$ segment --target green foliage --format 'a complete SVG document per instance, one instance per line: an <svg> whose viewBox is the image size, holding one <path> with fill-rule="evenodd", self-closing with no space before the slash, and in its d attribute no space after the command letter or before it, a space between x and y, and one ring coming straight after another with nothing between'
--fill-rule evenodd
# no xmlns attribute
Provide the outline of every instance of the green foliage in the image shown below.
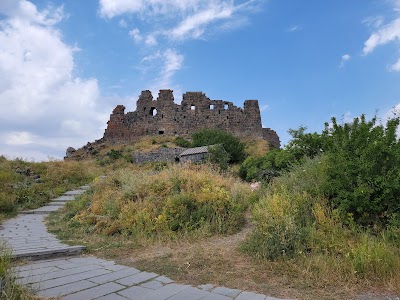
<svg viewBox="0 0 400 300"><path fill-rule="evenodd" d="M215 164L222 170L227 170L228 166L228 163L230 159L230 155L227 152L222 145L218 144L208 148L210 155L210 161Z"/></svg>
<svg viewBox="0 0 400 300"><path fill-rule="evenodd" d="M110 159L115 160L116 160L122 157L123 155L122 151L113 149L112 149L106 154Z"/></svg>
<svg viewBox="0 0 400 300"><path fill-rule="evenodd" d="M257 227L248 240L244 248L257 256L274 260L283 257L292 257L304 251L308 248L307 241L309 233L315 223L315 218L313 212L313 203L318 197L319 186L323 180L323 174L321 174L320 159L307 159L303 166L295 165L290 173L285 173L280 177L275 180L266 193L255 206L253 213L254 219L257 223Z"/></svg>
<svg viewBox="0 0 400 300"><path fill-rule="evenodd" d="M4 246L0 243L0 300L33 300L38 298L33 295L29 290L21 286L17 285L16 281L16 277L13 273L11 269L11 265L10 252L4 248Z"/></svg>
<svg viewBox="0 0 400 300"><path fill-rule="evenodd" d="M3 157L0 160L0 219L14 215L19 210L36 208L44 204L51 199L72 188L88 183L94 178L94 174L99 171L89 163L83 162L66 162L56 161L36 163L23 161L18 159L14 160L8 160Z"/></svg>
<svg viewBox="0 0 400 300"><path fill-rule="evenodd" d="M191 142L181 137L176 137L174 142L175 142L176 145L182 147L186 148L190 148L191 146Z"/></svg>
<svg viewBox="0 0 400 300"><path fill-rule="evenodd" d="M332 121L333 127L326 126L325 133L327 144L327 161L325 189L333 206L339 209L343 216L351 214L356 223L367 226L372 224L385 226L390 216L400 211L400 168L400 145L396 134L399 123L399 118L389 120L385 126L376 124L376 117L367 122L364 115L349 124L339 125L333 117Z"/></svg>
<svg viewBox="0 0 400 300"><path fill-rule="evenodd" d="M287 170L295 161L295 156L293 152L285 150L279 149L274 149L264 154L266 155L260 157L254 156L249 157L241 164L239 172L241 178L248 181L259 180L265 180L269 182L272 178L278 176L280 171Z"/></svg>
<svg viewBox="0 0 400 300"><path fill-rule="evenodd" d="M214 145L218 144L222 144L224 148L230 157L229 163L238 163L242 162L245 158L245 144L241 142L238 138L226 132L220 130L208 129L204 129L204 130L197 132L192 135L192 146L195 147Z"/></svg>
<svg viewBox="0 0 400 300"><path fill-rule="evenodd" d="M397 215L392 215L389 226L385 230L373 232L356 224L352 214L344 217L339 210L332 206L325 192L325 184L328 179L326 168L329 163L327 156L310 159L304 159L303 164L293 166L290 172L285 172L279 177L275 179L255 206L253 210L253 217L256 222L256 227L242 246L243 250L257 257L273 260L293 259L299 262L304 261L309 262L309 269L316 272L320 268L325 269L329 272L338 272L344 276L353 276L367 280L392 281L396 286L400 281L398 271L400 266L399 235L399 220ZM332 266L327 264L332 261L336 263Z"/></svg>
<svg viewBox="0 0 400 300"><path fill-rule="evenodd" d="M218 233L231 233L237 231L244 223L244 212L248 204L249 187L234 179L214 172L206 165L189 165L187 166L166 166L166 168L150 174L136 171L123 169L110 174L105 181L95 185L92 194L85 195L79 203L73 206L67 206L67 214L70 219L69 224L71 228L79 226L88 230L113 234L117 232L138 237L147 237L159 236L174 237L180 234L208 235Z"/></svg>

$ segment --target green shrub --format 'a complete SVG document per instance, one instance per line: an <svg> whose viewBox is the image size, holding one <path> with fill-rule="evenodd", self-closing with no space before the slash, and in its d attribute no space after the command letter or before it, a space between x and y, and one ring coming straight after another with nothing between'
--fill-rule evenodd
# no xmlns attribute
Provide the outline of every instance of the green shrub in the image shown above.
<svg viewBox="0 0 400 300"><path fill-rule="evenodd" d="M176 145L182 147L186 148L190 148L191 146L191 142L181 137L176 137L174 142L175 142Z"/></svg>
<svg viewBox="0 0 400 300"><path fill-rule="evenodd" d="M220 130L208 129L204 129L204 130L197 132L192 135L192 146L195 147L214 145L218 144L222 144L227 153L229 154L230 158L229 163L238 163L242 162L245 158L245 144L241 142L238 138L229 133Z"/></svg>
<svg viewBox="0 0 400 300"><path fill-rule="evenodd" d="M118 229L112 231L140 237L150 237L160 235L173 237L180 233L189 234L208 235L218 233L231 233L240 229L244 221L244 212L248 205L249 187L237 180L216 173L206 165L176 165L154 172L146 173L123 169L110 174L104 182L95 185L93 193L86 196L90 201L90 207L80 205L78 210L74 207L68 207L68 216L72 217L70 224L76 227L76 222L80 223L83 228L93 226L99 232L109 232L110 228Z"/></svg>
<svg viewBox="0 0 400 300"><path fill-rule="evenodd" d="M226 151L222 145L218 144L208 148L210 155L210 161L215 164L222 170L227 170L230 157L229 153Z"/></svg>
<svg viewBox="0 0 400 300"><path fill-rule="evenodd" d="M282 257L293 257L300 253L303 253L312 246L309 244L310 236L317 222L314 213L316 206L316 200L323 197L319 194L319 186L323 180L323 176L321 176L321 158L316 158L312 160L308 158L303 165L293 167L292 171L285 173L280 177L276 179L266 191L266 193L255 206L253 210L253 216L257 226L253 233L249 238L244 246L245 249L257 256L275 260Z"/></svg>
<svg viewBox="0 0 400 300"><path fill-rule="evenodd" d="M122 157L123 155L122 151L113 149L112 149L106 154L110 159L115 160L116 160Z"/></svg>
<svg viewBox="0 0 400 300"><path fill-rule="evenodd" d="M367 122L364 115L348 124L339 125L333 117L332 121L333 126L329 127L326 125L325 133L327 142L327 157L325 189L333 206L339 210L344 218L350 213L353 217L355 222L364 226L386 226L391 215L400 211L400 168L400 144L396 133L400 120L396 118L388 121L386 126L376 124L376 117Z"/></svg>

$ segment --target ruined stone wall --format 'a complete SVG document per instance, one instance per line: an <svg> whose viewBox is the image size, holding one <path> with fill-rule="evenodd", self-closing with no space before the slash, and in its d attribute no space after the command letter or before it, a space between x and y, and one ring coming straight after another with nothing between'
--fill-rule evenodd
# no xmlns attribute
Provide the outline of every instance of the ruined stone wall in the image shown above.
<svg viewBox="0 0 400 300"><path fill-rule="evenodd" d="M269 141L272 146L276 148L280 148L280 141L279 137L275 131L269 128L263 128L262 130L263 134L263 138L268 141Z"/></svg>
<svg viewBox="0 0 400 300"><path fill-rule="evenodd" d="M141 152L137 152L133 154L133 161L138 164L148 162L175 162L176 160L185 149L186 148L160 148L158 150L146 153Z"/></svg>
<svg viewBox="0 0 400 300"><path fill-rule="evenodd" d="M210 100L203 92L188 92L184 94L180 105L174 103L174 99L172 90L160 90L157 100L154 100L151 92L147 90L142 92L137 102L136 111L125 113L125 107L121 105L117 106L112 113L103 137L106 142L113 143L124 143L133 142L146 135L171 135L188 136L197 131L207 128L215 128L227 131L239 137L251 137L258 138L273 137L276 143L276 137L271 134L266 134L262 127L259 106L257 100L245 100L243 109L235 106L232 102L220 100Z"/></svg>

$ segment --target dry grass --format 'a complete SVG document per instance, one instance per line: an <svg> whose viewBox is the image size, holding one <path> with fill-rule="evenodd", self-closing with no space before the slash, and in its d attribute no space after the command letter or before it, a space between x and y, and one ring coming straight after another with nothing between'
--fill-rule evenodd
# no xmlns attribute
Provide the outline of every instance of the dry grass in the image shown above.
<svg viewBox="0 0 400 300"><path fill-rule="evenodd" d="M261 139L244 139L243 141L246 145L246 154L250 156L262 156L266 154L270 149L268 141Z"/></svg>
<svg viewBox="0 0 400 300"><path fill-rule="evenodd" d="M87 252L102 258L114 260L122 264L132 266L141 270L162 274L171 278L180 283L198 285L208 283L261 293L281 298L314 299L383 299L378 296L356 298L360 294L380 295L393 293L393 287L383 286L370 281L359 281L354 277L349 278L343 277L340 272L333 272L335 261L326 262L324 257L315 257L311 260L298 261L293 260L272 262L264 259L257 259L249 256L240 251L240 245L252 228L249 221L241 232L232 235L203 238L198 237L176 240L162 239L136 240L122 235L108 236L81 231L73 232L67 232L62 227L62 214L52 216L51 227L62 234L65 241L71 244L83 244L87 246ZM316 272L315 268L331 264L330 268Z"/></svg>

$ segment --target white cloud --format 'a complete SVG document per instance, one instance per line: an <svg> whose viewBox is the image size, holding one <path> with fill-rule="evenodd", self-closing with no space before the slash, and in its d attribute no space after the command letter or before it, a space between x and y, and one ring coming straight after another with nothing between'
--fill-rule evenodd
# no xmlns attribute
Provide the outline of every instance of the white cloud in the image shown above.
<svg viewBox="0 0 400 300"><path fill-rule="evenodd" d="M81 79L73 76L75 66L73 54L80 49L76 45L70 46L63 42L61 33L55 26L57 22L63 18L62 7L40 11L30 2L25 0L1 1L0 10L7 17L0 22L0 76L0 142L1 154L17 155L30 158L33 152L38 159L54 156L62 157L66 148L70 146L78 147L101 136L101 127L106 125L107 115L100 111L97 105L100 96L98 84L96 79Z"/></svg>
<svg viewBox="0 0 400 300"><path fill-rule="evenodd" d="M302 26L298 25L293 25L295 26L290 27L285 31L289 32L293 32L300 31L303 29Z"/></svg>
<svg viewBox="0 0 400 300"><path fill-rule="evenodd" d="M144 3L144 1L138 0L100 0L100 15L104 17L111 18L115 16L120 15L126 13L133 13L138 12L143 9Z"/></svg>
<svg viewBox="0 0 400 300"><path fill-rule="evenodd" d="M154 35L151 35L147 36L147 37L145 41L145 44L148 46L156 46L158 44L157 40Z"/></svg>
<svg viewBox="0 0 400 300"><path fill-rule="evenodd" d="M343 68L346 62L350 60L351 58L352 57L348 54L344 54L341 58L341 62L339 66L341 68Z"/></svg>
<svg viewBox="0 0 400 300"><path fill-rule="evenodd" d="M35 136L32 134L28 132L23 131L21 132L9 132L5 137L5 144L10 145L22 145L31 144L34 142Z"/></svg>
<svg viewBox="0 0 400 300"><path fill-rule="evenodd" d="M376 29L364 43L363 54L367 55L371 53L379 46L394 42L400 42L400 16L399 16L387 24L382 25L382 23L378 24ZM400 59L389 68L393 71L400 71ZM395 12L400 12L400 1L396 0L397 1L393 1L393 8Z"/></svg>
<svg viewBox="0 0 400 300"><path fill-rule="evenodd" d="M269 110L270 108L268 104L263 104L265 105L261 105L260 108L260 112L263 112Z"/></svg>
<svg viewBox="0 0 400 300"><path fill-rule="evenodd" d="M106 18L112 18L119 15L128 14L132 14L140 19L144 20L150 17L159 17L160 22L166 21L163 25L165 29L161 32L155 28L149 33L150 39L146 39L148 45L153 45L156 34L161 34L167 39L180 40L188 38L201 38L212 24L216 25L214 29L219 28L223 30L227 27L233 28L246 25L246 12L255 11L258 6L264 0L250 0L237 4L232 0L172 0L168 1L162 0L99 0L100 10L100 15Z"/></svg>
<svg viewBox="0 0 400 300"><path fill-rule="evenodd" d="M129 30L129 35L133 37L133 38L136 43L140 43L141 42L143 38L140 33L140 30L137 28L135 28L130 31Z"/></svg>
<svg viewBox="0 0 400 300"><path fill-rule="evenodd" d="M121 28L127 28L128 24L127 23L124 19L121 19L118 24Z"/></svg>
<svg viewBox="0 0 400 300"><path fill-rule="evenodd" d="M183 20L174 28L168 31L168 36L174 39L183 39L189 37L194 38L198 38L203 34L205 30L205 26L213 22L225 19L231 18L236 8L233 6L233 2L230 3L222 3L210 5L209 7L195 14L189 16Z"/></svg>

